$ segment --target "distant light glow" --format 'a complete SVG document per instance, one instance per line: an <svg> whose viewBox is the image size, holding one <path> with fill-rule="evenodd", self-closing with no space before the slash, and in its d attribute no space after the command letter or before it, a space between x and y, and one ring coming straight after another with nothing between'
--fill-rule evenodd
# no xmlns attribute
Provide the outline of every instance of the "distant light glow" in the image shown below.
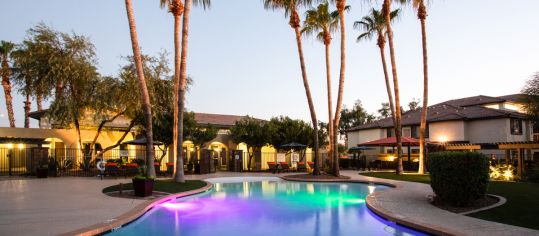
<svg viewBox="0 0 539 236"><path fill-rule="evenodd" d="M11 143L10 143L7 145L8 149L13 149L14 145Z"/></svg>
<svg viewBox="0 0 539 236"><path fill-rule="evenodd" d="M369 194L371 194L375 191L376 187L377 186L371 185L368 186Z"/></svg>
<svg viewBox="0 0 539 236"><path fill-rule="evenodd" d="M444 143L446 143L448 141L448 137L444 135L442 135L438 137L438 141Z"/></svg>
<svg viewBox="0 0 539 236"><path fill-rule="evenodd" d="M390 161L394 161L395 157L396 156L391 155L388 157Z"/></svg>
<svg viewBox="0 0 539 236"><path fill-rule="evenodd" d="M24 144L20 143L22 144L18 144L18 148L21 149L25 148L24 147Z"/></svg>
<svg viewBox="0 0 539 236"><path fill-rule="evenodd" d="M515 177L513 173L515 169L512 165L498 165L496 166L491 166L489 167L490 171L489 176L491 180L513 181L514 181Z"/></svg>

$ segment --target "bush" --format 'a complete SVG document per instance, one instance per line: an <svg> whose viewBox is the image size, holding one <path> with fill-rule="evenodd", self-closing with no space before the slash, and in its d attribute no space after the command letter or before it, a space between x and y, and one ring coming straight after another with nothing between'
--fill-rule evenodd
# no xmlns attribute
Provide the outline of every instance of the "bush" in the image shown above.
<svg viewBox="0 0 539 236"><path fill-rule="evenodd" d="M489 169L488 158L483 154L475 152L455 152L447 151L445 152L437 152L429 154L428 162L431 179L431 187L439 199L445 203L454 206L468 206L472 204L478 199L486 195L489 179Z"/></svg>

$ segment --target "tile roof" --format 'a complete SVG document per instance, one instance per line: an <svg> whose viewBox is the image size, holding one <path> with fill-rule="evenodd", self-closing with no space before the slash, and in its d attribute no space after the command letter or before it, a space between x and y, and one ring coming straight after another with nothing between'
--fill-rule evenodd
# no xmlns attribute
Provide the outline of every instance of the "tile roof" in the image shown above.
<svg viewBox="0 0 539 236"><path fill-rule="evenodd" d="M473 97L451 100L433 105L428 107L427 112L427 123L456 120L472 120L491 119L504 117L515 118L525 118L525 114L509 110L494 109L481 106L487 104L519 101L520 94L515 94L498 97L490 97L482 95ZM388 128L393 127L393 122L391 118L385 118L348 129L347 131L352 131L377 128ZM409 111L402 114L401 122L403 126L419 125L420 121L421 110L414 111Z"/></svg>
<svg viewBox="0 0 539 236"><path fill-rule="evenodd" d="M203 125L210 124L217 126L224 127L230 127L234 125L235 123L243 118L247 117L248 116L227 115L221 114L199 113L195 113L195 121L199 124Z"/></svg>

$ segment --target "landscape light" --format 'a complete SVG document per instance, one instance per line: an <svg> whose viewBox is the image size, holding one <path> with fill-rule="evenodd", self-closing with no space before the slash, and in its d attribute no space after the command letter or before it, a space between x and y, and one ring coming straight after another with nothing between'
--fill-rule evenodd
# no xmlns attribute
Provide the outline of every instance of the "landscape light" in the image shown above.
<svg viewBox="0 0 539 236"><path fill-rule="evenodd" d="M14 147L12 143L8 143L10 144L7 144L8 149L13 149L13 147Z"/></svg>
<svg viewBox="0 0 539 236"><path fill-rule="evenodd" d="M18 143L18 148L21 149L25 148L24 147L24 144L20 143L19 145Z"/></svg>

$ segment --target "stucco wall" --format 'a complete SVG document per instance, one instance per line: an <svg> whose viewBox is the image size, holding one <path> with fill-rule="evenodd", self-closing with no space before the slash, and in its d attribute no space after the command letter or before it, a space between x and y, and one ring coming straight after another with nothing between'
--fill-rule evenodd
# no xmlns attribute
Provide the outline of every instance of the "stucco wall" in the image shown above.
<svg viewBox="0 0 539 236"><path fill-rule="evenodd" d="M44 139L51 138L56 138L62 140L66 148L78 148L78 137L77 133L75 129L50 129L28 128L16 128L0 127L0 137L29 138L40 138ZM117 131L103 131L97 139L97 143L100 143L103 148L110 146L116 143L119 138L123 135L123 132ZM91 142L96 134L96 131L90 130L81 130L81 137L83 142ZM130 132L123 141L133 140L134 138Z"/></svg>
<svg viewBox="0 0 539 236"><path fill-rule="evenodd" d="M466 124L462 121L445 121L443 122L437 122L429 124L429 141L440 142L463 141L469 141L465 131L466 129Z"/></svg>
<svg viewBox="0 0 539 236"><path fill-rule="evenodd" d="M525 121L522 122L522 126L523 130L522 135L512 135L510 129L510 119L506 118L501 119L483 120L472 121L468 122L467 127L467 132L469 139L470 143L486 143L507 142L530 141L530 130L529 123Z"/></svg>

